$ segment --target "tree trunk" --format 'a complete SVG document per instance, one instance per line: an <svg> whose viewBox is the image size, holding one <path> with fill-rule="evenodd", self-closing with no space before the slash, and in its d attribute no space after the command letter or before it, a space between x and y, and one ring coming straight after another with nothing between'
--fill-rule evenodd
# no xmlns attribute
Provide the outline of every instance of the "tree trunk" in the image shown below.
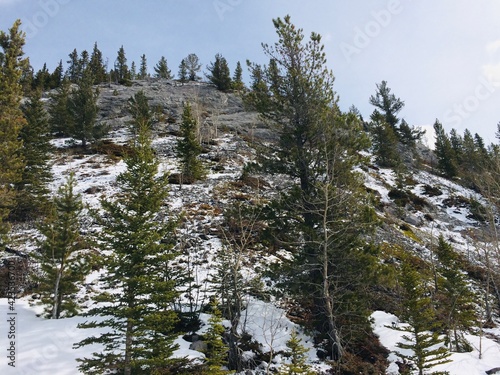
<svg viewBox="0 0 500 375"><path fill-rule="evenodd" d="M54 287L54 291L53 304L51 316L52 319L57 319L59 318L60 310L60 303L59 290L60 282L62 277L63 269L63 265L62 263L57 273L57 275Z"/></svg>
<svg viewBox="0 0 500 375"><path fill-rule="evenodd" d="M131 370L131 362L132 354L131 356L132 346L132 330L133 328L132 323L129 318L127 322L126 330L125 343L125 349L124 370L124 375L130 375L132 374Z"/></svg>

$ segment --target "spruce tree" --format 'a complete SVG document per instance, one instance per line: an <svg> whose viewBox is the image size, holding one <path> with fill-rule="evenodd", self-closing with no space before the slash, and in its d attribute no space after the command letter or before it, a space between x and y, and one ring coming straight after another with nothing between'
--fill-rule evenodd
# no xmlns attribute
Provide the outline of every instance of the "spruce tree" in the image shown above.
<svg viewBox="0 0 500 375"><path fill-rule="evenodd" d="M139 79L145 79L149 76L148 71L146 55L144 53L141 57L141 61L139 69L138 78Z"/></svg>
<svg viewBox="0 0 500 375"><path fill-rule="evenodd" d="M231 82L230 71L227 62L225 58L218 53L215 57L215 61L211 65L207 67L209 74L207 74L207 77L211 83L212 83L216 86L218 90L225 91L229 90L231 87Z"/></svg>
<svg viewBox="0 0 500 375"><path fill-rule="evenodd" d="M118 192L113 199L103 199L101 203L104 214L97 218L102 227L100 238L100 248L108 253L103 262L105 268L100 281L105 288L95 301L100 303L86 316L101 316L106 319L81 323L80 328L105 328L105 333L82 340L77 347L98 343L104 345L102 351L94 353L91 357L79 359L81 371L86 374L120 373L125 375L167 373L172 361L171 356L176 347L174 340L176 336L173 330L178 315L170 307L179 294L175 289L176 281L170 273L171 263L176 257L171 241L175 224L172 220L165 219L163 206L168 194L166 174L158 176L158 163L151 145L150 128L145 124L141 124L133 144L133 151L124 159L128 169L117 177Z"/></svg>
<svg viewBox="0 0 500 375"><path fill-rule="evenodd" d="M69 78L65 77L62 82L59 88L57 88L55 92L50 95L50 100L48 108L50 131L60 136L70 136L73 126L73 118L69 110L69 100L72 93L71 83Z"/></svg>
<svg viewBox="0 0 500 375"><path fill-rule="evenodd" d="M241 65L241 64L238 60L234 73L234 75L232 81L232 88L237 91L243 90L245 86L243 82L242 75L243 71Z"/></svg>
<svg viewBox="0 0 500 375"><path fill-rule="evenodd" d="M66 75L70 82L75 83L77 82L80 77L79 62L79 56L77 51L76 48L67 56L69 56L69 60L67 62L69 65L66 71Z"/></svg>
<svg viewBox="0 0 500 375"><path fill-rule="evenodd" d="M59 88L62 83L64 76L64 72L62 60L61 59L58 65L54 70L50 77L50 88L53 89Z"/></svg>
<svg viewBox="0 0 500 375"><path fill-rule="evenodd" d="M288 349L284 355L289 359L289 363L285 363L281 368L278 375L297 375L301 374L308 375L312 375L316 373L312 370L310 366L306 364L307 354L307 349L302 345L301 340L298 336L297 331L293 330L289 339L286 344Z"/></svg>
<svg viewBox="0 0 500 375"><path fill-rule="evenodd" d="M434 125L434 129L436 138L435 141L435 152L438 162L438 168L446 177L452 178L458 175L458 168L456 164L455 154L452 147L450 140L443 128L441 123L437 119Z"/></svg>
<svg viewBox="0 0 500 375"><path fill-rule="evenodd" d="M115 70L114 68L115 78L117 83L126 85L130 84L131 76L130 71L127 64L127 60L124 48L125 47L121 46L117 53L117 57L115 63Z"/></svg>
<svg viewBox="0 0 500 375"><path fill-rule="evenodd" d="M97 101L99 94L98 89L92 86L92 76L86 76L80 81L77 89L71 93L68 99L68 110L71 121L70 135L75 139L81 141L82 147L86 149L88 142L93 144L98 141L107 133L108 129L106 124L97 122L97 114L98 110Z"/></svg>
<svg viewBox="0 0 500 375"><path fill-rule="evenodd" d="M229 372L223 368L227 362L228 349L226 345L223 341L223 336L225 332L225 329L222 323L222 315L217 306L217 303L214 299L211 304L211 312L212 314L208 321L209 327L205 335L204 340L207 345L207 348L204 352L207 359L205 363L207 369L207 373L213 375L221 375L226 374Z"/></svg>
<svg viewBox="0 0 500 375"><path fill-rule="evenodd" d="M78 304L73 295L81 289L85 275L90 271L84 255L78 253L86 246L80 233L81 229L82 204L80 196L74 193L75 179L72 173L64 185L60 187L56 196L53 200L53 210L39 227L40 232L44 238L39 241L40 251L35 260L40 261L41 273L37 278L39 283L38 291L41 296L41 301L45 308L46 317L54 319L58 319L64 316L72 316L78 314Z"/></svg>
<svg viewBox="0 0 500 375"><path fill-rule="evenodd" d="M435 250L440 264L437 269L442 278L439 283L439 307L445 329L447 333L450 350L453 350L457 352L470 351L470 345L464 337L463 332L468 330L477 325L477 319L474 307L475 295L469 288L465 274L461 270L459 256L441 234L438 241L438 244Z"/></svg>
<svg viewBox="0 0 500 375"><path fill-rule="evenodd" d="M4 235L9 231L9 226L5 221L14 205L16 193L12 186L21 181L24 168L24 163L21 152L22 144L20 137L20 132L26 124L20 105L23 93L21 83L23 71L29 64L28 60L23 57L23 48L25 41L25 34L20 30L21 22L17 19L8 32L0 31L0 162L0 244L4 241Z"/></svg>
<svg viewBox="0 0 500 375"><path fill-rule="evenodd" d="M204 177L206 173L202 163L198 157L202 150L200 143L197 136L198 128L198 123L192 113L191 105L187 102L184 106L180 128L181 137L177 142L177 155L180 159L181 163L181 167L182 181L185 183L191 183Z"/></svg>
<svg viewBox="0 0 500 375"><path fill-rule="evenodd" d="M431 298L427 295L422 275L411 263L411 259L403 259L401 270L400 280L402 292L400 318L409 325L397 329L406 333L402 336L404 341L396 343L398 348L412 351L411 354L395 353L400 357L416 366L419 375L425 374L428 370L437 365L446 363L450 361L448 358L450 354L444 345L443 341L436 330L438 327L435 312L433 308Z"/></svg>
<svg viewBox="0 0 500 375"><path fill-rule="evenodd" d="M178 72L179 81L183 83L187 82L189 79L188 70L187 66L186 59L183 59L180 64L179 67L179 74Z"/></svg>
<svg viewBox="0 0 500 375"><path fill-rule="evenodd" d="M48 201L49 190L47 185L51 181L52 177L49 164L52 148L50 144L50 140L48 118L41 99L41 93L37 90L22 107L23 112L27 122L20 131L20 138L23 142L21 150L21 154L25 163L21 178L14 186L17 194L16 205L11 213L11 217L15 220L27 220L34 219L42 215L46 212Z"/></svg>
<svg viewBox="0 0 500 375"><path fill-rule="evenodd" d="M166 57L162 56L157 64L154 68L156 78L167 79L171 79L172 77L170 69L169 70L167 62Z"/></svg>
<svg viewBox="0 0 500 375"><path fill-rule="evenodd" d="M107 82L107 76L106 67L103 60L103 56L97 45L97 42L95 42L88 66L89 71L92 78L93 84L98 84L102 83Z"/></svg>

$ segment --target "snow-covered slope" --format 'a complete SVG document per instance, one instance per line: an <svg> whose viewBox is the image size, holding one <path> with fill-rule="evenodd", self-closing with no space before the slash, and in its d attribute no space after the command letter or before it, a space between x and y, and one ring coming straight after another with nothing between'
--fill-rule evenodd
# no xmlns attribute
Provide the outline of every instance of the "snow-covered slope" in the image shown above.
<svg viewBox="0 0 500 375"><path fill-rule="evenodd" d="M413 181L407 189L425 203L403 210L396 207L389 193L397 187L397 178L392 170L373 167L363 172L366 186L377 194L379 200L378 215L388 223L380 234L381 241L395 235L409 249L425 254L430 243L441 234L453 242L454 247L475 262L481 263L481 252L471 250L473 246L467 233L479 229L480 223L471 216L470 207L460 203L471 199L482 200L475 192L426 171L419 171L411 176ZM245 186L233 184L240 175L245 162L252 159L255 153L244 140L251 135L227 124L231 121L227 119L225 131L219 129L203 158L211 170L206 180L192 185L172 185L168 204L172 213L186 212L183 236L197 247L190 255L194 260L197 283L203 286L214 272L218 261L217 254L222 244L217 234L223 206L236 193L241 200L255 199L255 192L247 190ZM0 299L0 318L2 322L0 336L0 348L4 354L0 360L0 373L5 374L53 375L78 374L76 358L87 356L99 347L73 348L73 344L88 336L91 332L77 328L78 323L85 321L83 317L49 320L39 317L40 310L35 296L28 294L16 300L13 311L7 299ZM53 170L55 178L51 188L55 191L70 173L74 173L77 180L76 190L88 206L97 210L101 196L111 196L116 192L115 177L125 169L125 165L120 159L102 155L84 155L72 152L65 144L65 140L58 140L53 142L59 149L54 158ZM275 353L271 367L276 367L285 359L280 354L293 329L297 329L308 352L309 363L320 373L329 367L318 359L312 338L290 320L284 307L277 301L264 301L248 296L240 327L250 334L263 353ZM438 370L446 370L453 374L482 374L486 371L500 366L500 329L489 329L486 336L472 335L466 336L475 349L470 353L452 355L452 363L440 366ZM388 374L398 374L396 344L401 338L401 333L390 328L393 324L400 324L395 316L383 311L377 311L372 314L374 331L380 338L381 343L390 350ZM161 161L160 171L176 172L178 167L174 152L176 137L163 127L156 132L153 144ZM255 254L254 258L246 259L243 275L249 280L260 277L255 268L264 268L279 259L274 255ZM232 107L225 112L223 108L204 108L211 115L205 118L206 126L212 126L224 116L231 118L237 117L238 106L232 97L228 99ZM122 112L117 113L108 108L108 112L114 112L114 130L109 136L116 144L123 144L128 137ZM36 236L34 228L17 228L15 233L18 240L16 248L25 253L35 248L30 238ZM85 310L91 302L89 298L97 287L97 270L87 278L85 287L77 297ZM179 337L177 341L179 345L178 356L202 360L204 356L201 352L189 349L190 343ZM173 105L178 101L168 98L174 88L158 89L165 97L155 97L155 103ZM9 324L6 320L15 316L15 338L9 339ZM412 237L404 236L398 228L404 223L412 231ZM272 193L273 183L271 177L267 185L262 187L262 194ZM9 366L8 353L12 345L16 368ZM202 334L207 327L208 315L200 314L203 325L198 333ZM268 364L263 363L254 373L266 373ZM200 299L205 300L210 293L206 286ZM104 100L111 104L114 94L108 93ZM250 129L255 118L244 117ZM182 88L182 99L189 94L187 88ZM479 247L487 244L476 242L474 246ZM209 97L204 86L201 91ZM433 188L433 194L429 194L429 186ZM89 222L87 230L94 230ZM154 95L154 86L149 95ZM128 92L119 94L126 97ZM245 354L251 358L250 351Z"/></svg>

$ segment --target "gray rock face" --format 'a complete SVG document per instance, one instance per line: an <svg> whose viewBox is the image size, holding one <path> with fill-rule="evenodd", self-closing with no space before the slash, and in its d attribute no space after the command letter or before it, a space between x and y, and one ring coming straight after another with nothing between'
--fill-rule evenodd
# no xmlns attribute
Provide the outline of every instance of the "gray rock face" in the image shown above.
<svg viewBox="0 0 500 375"><path fill-rule="evenodd" d="M226 93L219 91L212 85L205 83L191 82L183 84L170 80L151 80L133 81L132 86L126 86L111 84L100 85L99 110L99 119L106 122L115 130L127 125L131 118L127 108L127 100L142 90L149 100L149 105L154 112L157 121L155 127L157 131L175 131L180 123L184 103L189 103L192 107L194 115L197 117L203 137L210 139L218 136L219 132L229 130L243 137L254 138L264 140L273 138L272 131L262 122L257 113L246 111L241 96L236 93Z"/></svg>

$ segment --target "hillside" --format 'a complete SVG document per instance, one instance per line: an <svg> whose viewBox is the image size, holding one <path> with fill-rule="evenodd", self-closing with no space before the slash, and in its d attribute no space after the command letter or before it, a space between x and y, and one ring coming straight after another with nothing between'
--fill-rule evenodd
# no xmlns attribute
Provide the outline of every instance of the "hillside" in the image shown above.
<svg viewBox="0 0 500 375"><path fill-rule="evenodd" d="M291 331L297 330L307 351L308 363L314 367L316 373L328 373L332 366L321 354L320 343L314 341L315 333L307 323L308 306L301 306L283 291L277 270L282 263L294 256L286 247L261 241L261 222L235 216L229 219L223 215L229 207L254 207L275 197L289 185L288 179L278 175L243 173L245 165L255 160L258 151L257 144L276 142L276 135L256 113L247 110L239 94L219 92L214 86L203 83L180 83L168 80L133 81L132 86L114 85L99 85L99 121L110 125L110 131L97 152L87 152L63 138L53 139L54 150L51 166L54 178L50 189L55 192L71 172L75 174L77 191L85 204L85 210L100 210L100 198L116 195L116 177L126 169L122 153L130 137L129 124L132 119L127 109L128 98L143 90L154 113L153 144L162 171L174 176L180 169L176 153L183 103L190 102L199 124L203 150L200 157L209 172L205 180L180 185L171 179L167 204L169 215L183 217L176 236L182 255L178 261L180 267L193 275L197 290L188 292L184 285L184 308L193 308L203 324L192 332L179 333L177 356L200 362L204 359L199 338L207 332L210 315L205 308L214 292L212 282L221 266L222 254L234 251L240 257L242 281L245 285L244 306L239 329L248 336L242 349L248 369L245 374L265 374L287 362L284 354ZM421 260L427 268L436 263L433 249L442 235L460 256L470 289L475 292L477 314L482 317L485 298L493 307L493 319L487 327L476 327L465 335L471 346L471 352L451 354L451 362L432 369L456 374L495 374L487 371L500 367L499 295L492 289L487 268L498 271L498 249L486 238L491 238L488 225L477 209L476 203L487 205L485 198L455 181L439 176L426 159L432 152L419 145L423 162L409 167L402 187L395 170L380 167L373 161L359 167L366 188L373 196L373 208L377 218L377 226L370 240L381 249L378 260L387 272L387 285L374 285L372 291L372 327L386 351L375 343L359 356L369 364L371 355L379 367L387 366L386 374L403 374L400 359L394 353L403 333L392 328L406 325L397 316L399 299L391 272L396 272L401 262L400 252L404 251ZM92 333L75 327L87 318L79 316L50 321L40 316L39 296L30 281L29 275L37 270L37 264L29 255L37 249L35 238L40 237L34 223L14 224L9 252L2 254L4 285L8 266L13 261L20 265L27 260L24 288L14 303L17 316L16 368L7 367L5 355L1 362L2 374L78 374L76 360L99 348L71 349L72 345ZM99 277L102 269L94 269L75 297L84 312L93 305L92 297L100 290ZM86 215L83 226L84 234L99 236L99 226ZM247 245L230 250L228 235L237 241L249 240ZM2 319L8 315L8 301L3 294L0 303ZM1 334L0 347L9 348L7 334Z"/></svg>

